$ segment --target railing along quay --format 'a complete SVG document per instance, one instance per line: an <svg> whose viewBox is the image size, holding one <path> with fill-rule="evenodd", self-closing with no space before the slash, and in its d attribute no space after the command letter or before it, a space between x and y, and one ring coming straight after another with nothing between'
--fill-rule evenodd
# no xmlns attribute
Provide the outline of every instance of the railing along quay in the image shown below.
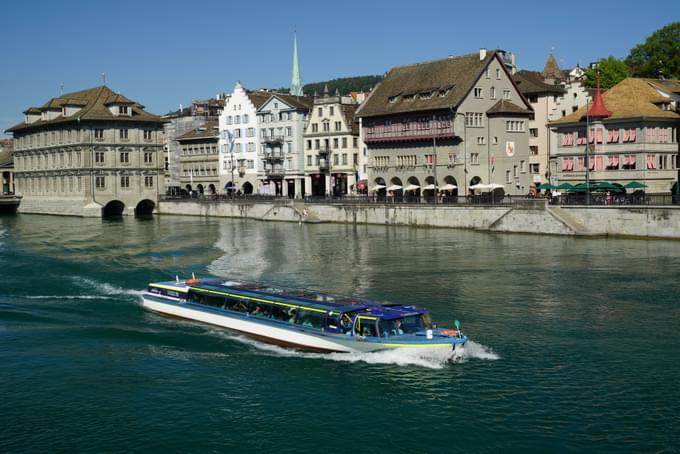
<svg viewBox="0 0 680 454"><path fill-rule="evenodd" d="M300 201L310 204L381 205L411 205L415 206L430 205L459 206L501 206L526 205L525 202L539 203L547 198L505 195L499 198L488 194L466 196L445 196L437 197L395 196L355 195L333 196L306 196L302 198L257 194L240 195L222 194L194 194L190 195L164 195L160 197L160 201L211 203L229 202L242 203L263 202L276 203L274 202ZM569 194L547 199L548 205L563 206L591 206L595 207L612 206L638 207L651 206L680 206L680 196L669 194L616 194L608 195L591 194L589 201L584 194Z"/></svg>

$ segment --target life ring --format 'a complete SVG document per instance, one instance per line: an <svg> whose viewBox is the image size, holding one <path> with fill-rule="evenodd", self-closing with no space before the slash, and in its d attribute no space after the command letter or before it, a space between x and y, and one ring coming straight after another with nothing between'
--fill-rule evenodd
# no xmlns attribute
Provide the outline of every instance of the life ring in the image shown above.
<svg viewBox="0 0 680 454"><path fill-rule="evenodd" d="M457 330L453 329L446 329L448 330L444 330L440 331L440 333L451 337L457 337L459 336L459 332Z"/></svg>
<svg viewBox="0 0 680 454"><path fill-rule="evenodd" d="M196 278L190 278L185 281L185 284L188 286L196 285L196 284L200 283L200 280Z"/></svg>

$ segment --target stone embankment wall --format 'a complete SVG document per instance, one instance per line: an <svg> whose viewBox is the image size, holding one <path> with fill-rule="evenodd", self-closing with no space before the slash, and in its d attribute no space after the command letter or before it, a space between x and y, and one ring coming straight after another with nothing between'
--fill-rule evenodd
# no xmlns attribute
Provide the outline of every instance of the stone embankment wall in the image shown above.
<svg viewBox="0 0 680 454"><path fill-rule="evenodd" d="M323 222L456 228L503 232L587 236L627 236L680 239L680 207L642 207L634 208L612 207L553 207L542 201L519 201L511 206L476 206L376 204L306 204L301 201L252 202L240 200L235 202L185 201L161 201L158 206L158 214L245 218L258 220L314 223Z"/></svg>

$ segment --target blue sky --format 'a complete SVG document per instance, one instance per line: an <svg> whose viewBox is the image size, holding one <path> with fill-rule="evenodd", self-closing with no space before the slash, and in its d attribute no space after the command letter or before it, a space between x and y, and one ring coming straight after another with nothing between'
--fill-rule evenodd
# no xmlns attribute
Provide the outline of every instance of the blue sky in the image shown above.
<svg viewBox="0 0 680 454"><path fill-rule="evenodd" d="M611 55L622 57L657 29L680 18L680 0L659 1L603 0L597 2L453 1L305 1L280 1L258 0L247 2L215 1L56 1L8 1L3 5L0 44L3 65L0 74L0 129L5 129L23 120L22 111L31 106L39 106L58 94L62 83L66 93L100 85L104 71L108 86L145 105L152 113L163 114L195 99L230 91L237 79L249 88L288 86L291 80L292 32L297 29L303 83L349 76L383 73L393 66L475 52L481 47L500 48L514 52L521 69L542 69L552 47L561 67L580 65Z"/></svg>

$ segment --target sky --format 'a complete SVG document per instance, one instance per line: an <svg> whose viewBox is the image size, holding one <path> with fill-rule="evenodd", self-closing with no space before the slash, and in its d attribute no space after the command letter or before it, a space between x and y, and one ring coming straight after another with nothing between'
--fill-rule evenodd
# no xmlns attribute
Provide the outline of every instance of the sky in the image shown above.
<svg viewBox="0 0 680 454"><path fill-rule="evenodd" d="M297 31L302 84L343 77L384 73L394 66L478 52L480 48L498 48L514 52L520 69L541 70L551 50L562 69L589 63L610 55L621 58L659 28L680 19L680 0L600 0L596 2L483 1L373 1L369 0L315 1L240 1L111 0L5 1L0 28L0 132L24 120L22 112L29 107L38 106L59 95L63 83L64 93L100 86L104 72L107 86L160 115L190 103L192 99L203 99L231 91L237 80L249 89L289 87L291 76L293 33Z"/></svg>

